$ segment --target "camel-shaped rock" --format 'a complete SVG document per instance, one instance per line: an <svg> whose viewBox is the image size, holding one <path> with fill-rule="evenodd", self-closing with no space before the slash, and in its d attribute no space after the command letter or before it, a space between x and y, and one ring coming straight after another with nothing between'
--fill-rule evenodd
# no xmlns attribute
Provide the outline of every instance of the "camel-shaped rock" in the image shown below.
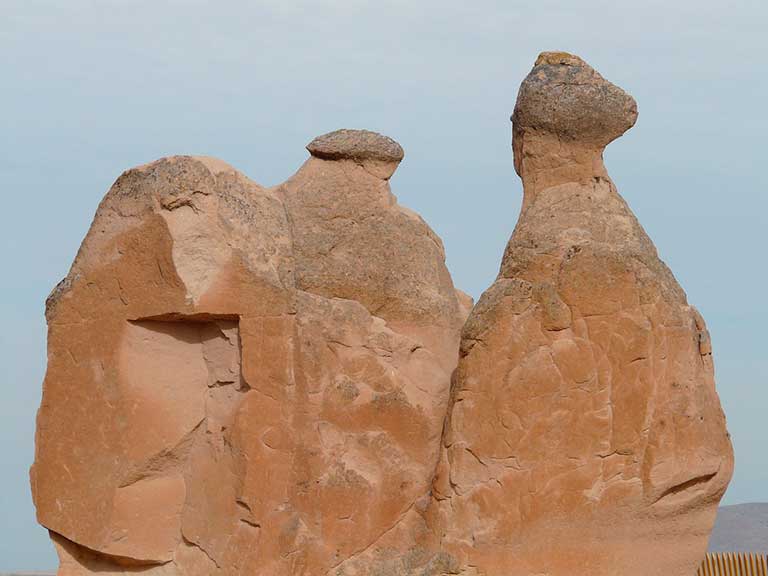
<svg viewBox="0 0 768 576"><path fill-rule="evenodd" d="M342 130L321 136L307 146L311 156L294 176L274 188L263 188L218 159L169 157L123 173L104 198L67 278L58 285L47 301L48 361L31 478L38 519L50 532L61 558L59 576L142 573L148 576L442 576L455 573L467 576L690 576L703 557L718 503L732 474L733 454L715 388L708 330L607 175L602 158L603 148L635 124L636 102L574 55L544 52L522 84L512 119L514 164L524 186L522 212L503 259L499 276L475 305L452 285L441 241L419 216L398 205L388 183L404 154L397 142L370 131Z"/></svg>

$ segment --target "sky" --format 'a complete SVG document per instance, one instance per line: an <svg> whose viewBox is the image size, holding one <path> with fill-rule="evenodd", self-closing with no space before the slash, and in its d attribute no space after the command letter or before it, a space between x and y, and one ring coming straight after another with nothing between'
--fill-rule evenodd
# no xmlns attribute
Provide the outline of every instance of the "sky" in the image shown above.
<svg viewBox="0 0 768 576"><path fill-rule="evenodd" d="M0 0L0 254L4 268L0 309L6 328L0 331L0 571L55 568L56 556L44 530L36 525L27 474L33 458L34 422L46 363L44 301L51 288L65 275L102 196L123 170L170 154L202 154L222 158L262 185L285 181L308 156L304 146L315 136L339 128L365 128L392 136L407 153L391 184L401 203L419 212L443 239L455 284L477 298L492 282L520 210L521 186L512 166L510 115L519 85L541 50L575 52L638 100L640 115L636 126L606 150L607 170L689 295L706 319L713 339L718 388L735 447L737 467L725 504L768 500L765 424L768 393L766 237L768 201L765 161L767 75L765 71L767 4L760 0L471 0Z"/></svg>

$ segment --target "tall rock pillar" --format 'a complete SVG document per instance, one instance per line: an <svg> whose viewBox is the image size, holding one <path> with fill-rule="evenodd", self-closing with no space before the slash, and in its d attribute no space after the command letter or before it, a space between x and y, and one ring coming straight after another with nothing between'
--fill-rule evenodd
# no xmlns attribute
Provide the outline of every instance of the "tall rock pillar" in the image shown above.
<svg viewBox="0 0 768 576"><path fill-rule="evenodd" d="M455 572L488 576L571 575L611 576L692 575L705 552L717 505L732 475L732 451L714 381L708 330L607 174L602 157L605 146L629 129L637 118L636 101L573 54L543 52L521 86L512 119L515 168L524 183L522 213L506 249L497 281L481 296L463 330L460 357L444 439L444 452L434 485L433 523L443 551L455 559Z"/></svg>

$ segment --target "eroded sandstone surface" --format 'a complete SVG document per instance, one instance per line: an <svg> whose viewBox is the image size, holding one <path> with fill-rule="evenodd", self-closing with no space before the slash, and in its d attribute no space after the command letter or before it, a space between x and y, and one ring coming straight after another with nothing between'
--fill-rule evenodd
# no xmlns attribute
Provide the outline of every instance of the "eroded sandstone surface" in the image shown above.
<svg viewBox="0 0 768 576"><path fill-rule="evenodd" d="M521 87L512 119L515 167L524 184L522 213L506 249L497 281L481 296L463 329L460 358L444 442L444 451L434 485L433 524L441 551L451 556L456 573L490 576L547 575L692 575L703 558L718 503L732 474L733 456L715 387L709 336L702 317L691 305L607 174L601 157L604 147L634 125L638 113L634 100L578 58L567 53L543 53Z"/></svg>
<svg viewBox="0 0 768 576"><path fill-rule="evenodd" d="M469 310L445 268L442 243L420 217L397 204L387 181L404 155L397 142L369 131L341 131L320 137L308 146L312 155L292 179L272 189L263 188L217 159L170 157L123 173L103 200L71 270L48 300L49 361L38 422L36 461L30 474L40 523L49 529L61 557L60 575L143 573L163 575L261 574L268 575L325 574L373 544L402 521L417 500L426 498L437 461L461 326Z"/></svg>
<svg viewBox="0 0 768 576"><path fill-rule="evenodd" d="M169 157L124 173L105 197L67 277L47 301L48 363L31 480L40 523L49 529L61 560L59 576L142 573L154 576L258 575L263 576L616 576L689 576L704 556L716 509L732 473L733 455L715 388L708 331L605 171L602 150L636 123L636 102L573 54L543 52L521 87L512 119L514 166L525 187L521 215L503 257L499 277L475 305L452 285L441 241L419 216L397 204L388 184L404 153L394 140L366 130L338 130L308 144L310 157L294 176L274 188L263 188L218 159Z"/></svg>

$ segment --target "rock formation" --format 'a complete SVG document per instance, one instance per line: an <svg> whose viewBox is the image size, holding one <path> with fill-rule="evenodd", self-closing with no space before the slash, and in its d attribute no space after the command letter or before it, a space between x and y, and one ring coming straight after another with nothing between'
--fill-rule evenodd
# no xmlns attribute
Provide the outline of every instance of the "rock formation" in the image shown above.
<svg viewBox="0 0 768 576"><path fill-rule="evenodd" d="M732 452L714 382L708 330L609 178L602 161L603 148L635 124L636 102L577 57L564 53L543 53L521 87L512 119L515 167L524 184L524 198L520 218L506 249L497 281L481 296L463 329L460 358L444 440L444 452L434 485L433 521L442 552L451 555L455 573L489 576L565 575L682 576L694 573L703 558L718 504L732 473Z"/></svg>
<svg viewBox="0 0 768 576"><path fill-rule="evenodd" d="M38 420L36 460L30 475L39 522L50 531L61 557L60 575L143 573L192 576L249 574L272 575L326 574L391 531L415 504L427 497L439 453L452 373L456 365L460 329L468 311L465 296L456 293L445 265L442 243L420 217L398 205L387 183L404 154L394 140L365 131L341 131L318 138L308 146L312 156L289 181L272 189L264 189L219 160L175 156L127 171L118 179L101 204L71 270L47 301L49 362Z"/></svg>
<svg viewBox="0 0 768 576"><path fill-rule="evenodd" d="M715 389L708 330L608 177L601 158L604 147L635 124L636 102L574 55L545 52L522 84L513 116L514 164L524 186L523 208L496 280L476 304L452 286L441 241L418 216L397 204L387 182L404 156L397 142L373 132L342 130L319 137L307 146L311 156L295 175L278 187L263 188L217 159L185 157L166 158L123 173L103 200L69 274L47 300L48 362L31 479L39 522L49 529L61 558L60 576L141 573L153 576L545 576L689 576L702 560L718 503L732 474L732 452Z"/></svg>

